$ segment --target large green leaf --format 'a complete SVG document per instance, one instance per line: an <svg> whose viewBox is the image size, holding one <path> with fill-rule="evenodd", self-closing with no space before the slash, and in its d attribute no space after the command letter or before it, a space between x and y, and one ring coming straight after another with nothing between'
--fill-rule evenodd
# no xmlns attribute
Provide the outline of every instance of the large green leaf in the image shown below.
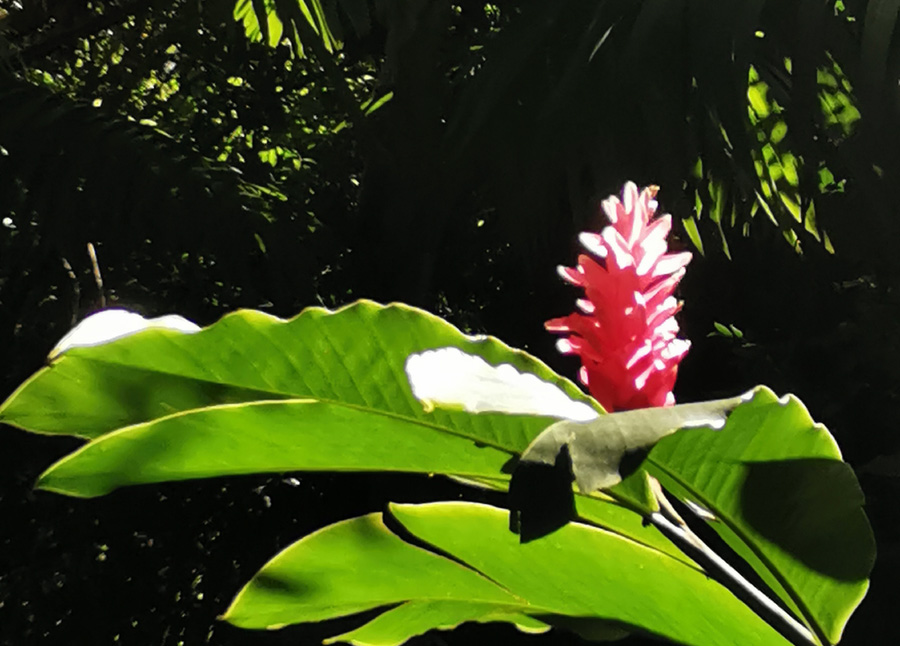
<svg viewBox="0 0 900 646"><path fill-rule="evenodd" d="M814 423L801 403L791 396L778 400L771 391L761 386L742 398L607 415L589 422L559 421L540 434L524 452L510 484L511 494L527 486L533 499L539 490L545 501L512 499L523 541L553 530L564 520L556 513L572 495L563 487L555 500L545 492L554 490L551 470L529 477L531 465L552 465L564 454L566 461L563 486L574 477L583 493L619 482L619 464L623 450L653 443L690 420L683 416L696 413L698 422L719 420L723 430L708 428L679 433L658 442L643 465L681 499L701 504L719 519L712 524L730 546L753 567L784 603L826 643L836 643L848 618L865 594L874 557L874 543L870 526L862 510L863 496L851 468L843 462L832 436L821 426Z"/></svg>
<svg viewBox="0 0 900 646"><path fill-rule="evenodd" d="M502 620L536 631L544 622L566 625L565 617L580 619L583 632L594 629L604 632L639 629L685 644L738 644L742 646L788 644L786 640L718 583L699 570L658 551L616 534L574 523L548 537L522 546L508 530L507 511L464 502L424 505L391 505L391 513L413 536L440 551L441 556L405 542L390 532L376 514L332 525L292 545L265 566L238 595L224 618L240 626L261 628L350 614L362 610L403 603L358 629L333 639L360 644L397 644L423 631L469 621Z"/></svg>
<svg viewBox="0 0 900 646"><path fill-rule="evenodd" d="M571 382L557 375L540 361L489 336L467 336L448 323L422 310L399 304L384 306L366 300L335 311L311 307L289 321L249 309L235 312L199 332L190 335L162 329L152 329L102 345L72 348L31 377L0 408L0 421L35 432L71 434L92 439L124 427L206 407L232 403L305 398L336 402L399 415L465 434L481 442L500 443L518 453L538 432L548 425L548 419L529 417L506 418L478 417L452 410L426 411L410 390L404 367L409 355L440 347L455 347L495 365L507 363L561 389L570 399L603 410Z"/></svg>
<svg viewBox="0 0 900 646"><path fill-rule="evenodd" d="M379 514L371 514L328 526L293 544L270 561L240 592L222 618L238 626L249 628L274 628L288 624L323 620L394 604L403 604L379 616L375 621L345 637L347 641L369 644L403 643L410 637L436 627L451 627L466 621L509 620L533 631L548 629L544 623L521 614L528 604L466 566L405 542L388 529Z"/></svg>
<svg viewBox="0 0 900 646"><path fill-rule="evenodd" d="M376 410L326 401L293 399L279 402L265 401L214 406L123 429L98 439L57 463L40 478L38 487L75 496L99 496L126 485L226 475L303 470L402 471L452 474L462 476L499 474L511 454L488 443L476 444L471 437L455 434L448 428ZM501 425L512 421L499 415L485 416L484 423Z"/></svg>
<svg viewBox="0 0 900 646"><path fill-rule="evenodd" d="M546 535L570 521L579 506L582 518L591 518L584 510L589 498L581 498L581 505L576 505L571 486L573 476L581 493L589 496L605 489L620 502L645 515L658 511L660 505L652 492L646 471L640 470L623 476L620 469L630 453L649 449L663 437L679 431L703 426L721 428L732 411L754 396L755 390L741 396L720 400L628 411L602 416L588 421L562 420L545 429L522 453L509 484L509 505L514 514L512 529L519 533L523 542ZM630 459L625 466L630 468L637 460Z"/></svg>
<svg viewBox="0 0 900 646"><path fill-rule="evenodd" d="M778 399L770 390L760 387L751 401L737 408L721 431L699 429L666 437L653 448L644 466L678 497L701 504L718 518L710 525L746 560L787 606L827 643L837 643L849 616L865 595L875 553L873 534L862 508L864 498L851 468L841 460L839 449L825 427L814 423L805 407L792 395Z"/></svg>
<svg viewBox="0 0 900 646"><path fill-rule="evenodd" d="M490 337L470 337L438 318L414 308L363 301L334 312L313 308L288 321L251 311L237 312L193 334L155 328L99 345L66 349L23 385L0 408L0 421L45 433L73 433L94 439L46 471L38 485L71 495L97 496L124 485L247 473L304 470L390 470L443 474L504 491L508 484L507 466L558 416L489 412L492 396L482 397L481 385L446 388L451 372L501 374L522 386L545 388L592 415L601 412L596 403L539 361ZM752 400L736 406L724 430L691 429L663 439L644 465L678 496L705 505L721 519L715 527L799 618L803 618L825 641L834 641L865 590L873 549L856 482L826 431L814 425L798 401L777 401L770 391L759 388ZM587 491L573 502L570 480L563 481L570 502L563 523L575 514L698 571L697 567L654 528L641 526L641 517L604 494ZM469 411L437 408L458 396ZM773 504L779 522L771 522L763 506ZM459 607L442 615L448 626L461 611ZM642 471L631 481L639 499ZM493 616L493 611L479 609L470 618ZM823 473L832 476L824 489L818 479ZM624 420L631 412L607 417Z"/></svg>
<svg viewBox="0 0 900 646"><path fill-rule="evenodd" d="M41 484L72 495L99 495L124 484L257 472L308 469L390 469L469 476L504 477L499 468L554 419L529 415L471 414L458 410L426 409L412 393L404 368L410 355L439 346L463 349L460 355L522 371L591 411L595 402L537 360L490 337L469 337L439 318L403 305L384 306L364 301L335 312L312 307L288 322L252 310L231 314L207 329L189 335L157 328L100 345L69 349L20 387L0 409L1 421L39 432L67 432L96 439L46 473Z"/></svg>
<svg viewBox="0 0 900 646"><path fill-rule="evenodd" d="M404 542L386 527L380 514L370 514L326 527L297 542L272 559L240 592L223 618L236 625L251 628L273 628L288 624L323 620L415 599L460 601L516 607L522 604L521 600L465 566Z"/></svg>
<svg viewBox="0 0 900 646"><path fill-rule="evenodd" d="M599 408L593 400L534 358L491 337L469 337L441 319L416 308L362 301L334 312L312 307L288 322L256 311L239 311L192 335L156 328L101 345L68 349L23 384L0 408L0 421L32 431L80 435L94 440L50 468L38 481L41 488L76 496L99 496L126 485L249 473L306 470L392 470L461 476L470 482L505 490L509 476L500 469L555 418L435 409L428 413L412 392L403 368L409 356L435 347L458 348L493 365L507 364L557 387L574 401ZM607 498L578 497L580 516L626 534L689 562L658 530L642 526L640 517Z"/></svg>

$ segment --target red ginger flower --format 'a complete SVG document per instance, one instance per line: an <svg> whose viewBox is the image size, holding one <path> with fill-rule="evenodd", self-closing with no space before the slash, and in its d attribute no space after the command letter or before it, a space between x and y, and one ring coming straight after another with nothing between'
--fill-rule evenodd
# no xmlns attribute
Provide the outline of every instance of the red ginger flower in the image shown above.
<svg viewBox="0 0 900 646"><path fill-rule="evenodd" d="M612 195L601 204L610 222L600 233L581 233L578 240L598 259L580 254L576 268L559 267L559 272L565 280L585 290L586 298L576 301L581 312L547 321L544 326L550 331L571 334L556 343L562 353L579 355L582 362L579 379L608 412L674 404L673 388L679 363L690 347L690 342L677 338L679 328L674 316L682 306L672 295L692 255L688 252L669 254L666 240L671 228L671 216L666 213L655 219L657 186L648 186L639 193L636 184L629 182L624 187L622 201Z"/></svg>

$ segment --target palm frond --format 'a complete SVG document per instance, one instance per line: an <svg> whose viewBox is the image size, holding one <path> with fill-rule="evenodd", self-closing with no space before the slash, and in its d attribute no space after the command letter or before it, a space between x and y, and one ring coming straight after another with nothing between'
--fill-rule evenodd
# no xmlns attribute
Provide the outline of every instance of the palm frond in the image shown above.
<svg viewBox="0 0 900 646"><path fill-rule="evenodd" d="M334 53L343 46L336 33L342 33L339 11L344 14L357 33L365 33L369 27L368 6L364 0L345 0L341 2L334 1L324 3L320 0L237 0L234 9L234 18L243 25L247 37L254 42L263 42L274 48L286 39L293 45L298 55L303 57L306 47L321 45L328 53Z"/></svg>

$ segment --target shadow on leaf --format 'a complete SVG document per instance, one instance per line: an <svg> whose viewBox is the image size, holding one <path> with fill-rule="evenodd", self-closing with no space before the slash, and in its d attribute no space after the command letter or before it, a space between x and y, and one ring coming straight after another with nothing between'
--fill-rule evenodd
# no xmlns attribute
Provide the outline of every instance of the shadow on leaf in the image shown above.
<svg viewBox="0 0 900 646"><path fill-rule="evenodd" d="M809 567L833 578L849 581L865 579L873 567L874 539L862 508L864 497L851 467L843 462L825 459L798 459L767 462L745 463L746 476L740 492L740 503L747 522L764 537ZM865 545L872 545L872 549L860 549Z"/></svg>

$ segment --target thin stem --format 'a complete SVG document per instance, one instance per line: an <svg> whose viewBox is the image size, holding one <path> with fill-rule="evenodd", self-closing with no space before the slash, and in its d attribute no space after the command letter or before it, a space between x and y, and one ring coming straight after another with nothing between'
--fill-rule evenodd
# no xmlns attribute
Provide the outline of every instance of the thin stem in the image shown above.
<svg viewBox="0 0 900 646"><path fill-rule="evenodd" d="M720 576L720 582L737 594L748 597L768 613L785 630L794 637L794 643L819 646L819 642L810 630L782 608L749 581L700 539L683 520L665 496L660 485L655 479L651 478L651 486L660 505L660 511L651 513L648 517L650 522L677 544L684 546L697 553L709 564L713 566Z"/></svg>
<svg viewBox="0 0 900 646"><path fill-rule="evenodd" d="M102 277L96 252L94 246L91 242L87 242L87 248L88 254L91 261L95 282L98 289L101 308L106 308L107 304Z"/></svg>

